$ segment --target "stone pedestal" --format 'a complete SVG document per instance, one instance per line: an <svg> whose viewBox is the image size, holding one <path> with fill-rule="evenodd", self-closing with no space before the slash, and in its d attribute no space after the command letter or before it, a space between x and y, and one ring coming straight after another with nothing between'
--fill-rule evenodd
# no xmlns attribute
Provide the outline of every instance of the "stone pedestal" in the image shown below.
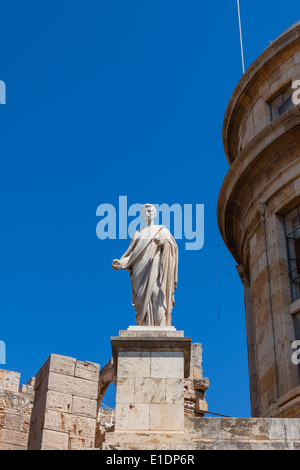
<svg viewBox="0 0 300 470"><path fill-rule="evenodd" d="M191 343L191 339L184 337L183 331L178 331L173 327L143 327L131 326L125 331L120 331L118 337L112 337L111 341L115 371L117 377L115 431L120 432L146 431L151 432L184 432L184 378L189 376Z"/></svg>

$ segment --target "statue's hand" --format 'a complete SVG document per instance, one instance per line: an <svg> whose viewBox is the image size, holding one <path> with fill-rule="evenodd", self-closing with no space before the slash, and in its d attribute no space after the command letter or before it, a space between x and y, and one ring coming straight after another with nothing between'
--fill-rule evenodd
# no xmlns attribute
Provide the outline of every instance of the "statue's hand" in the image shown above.
<svg viewBox="0 0 300 470"><path fill-rule="evenodd" d="M164 244L164 240L160 239L162 238L156 237L153 239L155 243L158 247L162 247Z"/></svg>
<svg viewBox="0 0 300 470"><path fill-rule="evenodd" d="M112 264L112 268L115 270L117 270L121 268L121 263L118 259L114 259Z"/></svg>

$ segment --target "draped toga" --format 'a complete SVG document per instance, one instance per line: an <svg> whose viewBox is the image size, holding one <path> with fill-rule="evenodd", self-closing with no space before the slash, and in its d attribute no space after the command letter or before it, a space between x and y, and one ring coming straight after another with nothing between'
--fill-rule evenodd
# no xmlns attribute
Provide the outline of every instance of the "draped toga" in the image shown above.
<svg viewBox="0 0 300 470"><path fill-rule="evenodd" d="M178 268L178 248L174 239L171 234L165 226L153 225L136 231L127 250L120 260L122 264L120 269L128 270L131 278L132 292L132 304L135 309L137 325L158 326L171 326L171 313L175 303L174 296L174 292L177 286ZM158 247L153 239L158 237L164 241L164 246Z"/></svg>

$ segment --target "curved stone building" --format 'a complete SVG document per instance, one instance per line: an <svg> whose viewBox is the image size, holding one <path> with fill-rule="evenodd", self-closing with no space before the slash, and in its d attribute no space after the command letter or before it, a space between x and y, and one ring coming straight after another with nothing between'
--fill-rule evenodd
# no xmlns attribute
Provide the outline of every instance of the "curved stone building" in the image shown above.
<svg viewBox="0 0 300 470"><path fill-rule="evenodd" d="M225 114L223 129L223 144L230 167L220 190L217 212L220 231L224 241L237 263L237 269L244 287L249 365L250 389L252 416L271 417L300 417L300 393L299 370L300 354L295 341L300 339L300 105L296 104L295 80L300 80L300 21L271 43L244 74L233 92Z"/></svg>

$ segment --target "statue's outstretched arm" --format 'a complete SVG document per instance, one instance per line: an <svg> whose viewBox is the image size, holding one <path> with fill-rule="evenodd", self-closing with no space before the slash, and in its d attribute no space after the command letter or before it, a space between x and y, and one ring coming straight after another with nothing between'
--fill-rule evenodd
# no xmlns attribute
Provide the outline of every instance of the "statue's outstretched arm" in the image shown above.
<svg viewBox="0 0 300 470"><path fill-rule="evenodd" d="M114 259L112 264L112 268L115 270L122 269L127 265L130 257L130 255L136 243L137 239L137 232L135 232L131 240L129 247L119 260L118 259Z"/></svg>

